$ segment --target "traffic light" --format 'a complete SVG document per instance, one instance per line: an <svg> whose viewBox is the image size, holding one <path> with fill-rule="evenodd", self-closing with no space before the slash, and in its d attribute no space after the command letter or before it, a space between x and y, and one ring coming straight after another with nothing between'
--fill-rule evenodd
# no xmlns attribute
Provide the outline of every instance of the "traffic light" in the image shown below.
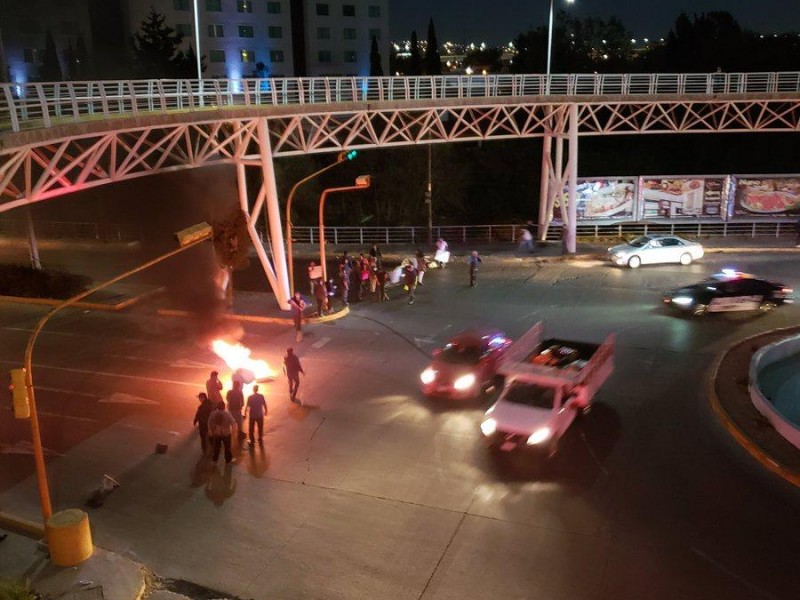
<svg viewBox="0 0 800 600"><path fill-rule="evenodd" d="M351 161L357 157L358 153L355 149L347 152L341 152L338 157L338 162L341 162L345 160Z"/></svg>
<svg viewBox="0 0 800 600"><path fill-rule="evenodd" d="M14 369L10 371L11 381L9 388L12 393L14 417L18 419L25 419L30 418L30 407L27 387L26 384L26 370L23 368L19 369Z"/></svg>

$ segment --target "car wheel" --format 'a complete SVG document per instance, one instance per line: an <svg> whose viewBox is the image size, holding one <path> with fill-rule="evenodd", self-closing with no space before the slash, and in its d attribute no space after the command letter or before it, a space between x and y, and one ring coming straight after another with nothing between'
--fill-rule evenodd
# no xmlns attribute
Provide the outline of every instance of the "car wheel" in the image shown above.
<svg viewBox="0 0 800 600"><path fill-rule="evenodd" d="M628 261L628 265L631 269L635 269L639 267L641 264L641 259L637 256L632 256Z"/></svg>
<svg viewBox="0 0 800 600"><path fill-rule="evenodd" d="M686 266L690 265L693 261L693 257L688 253L684 253L680 258L680 264L684 266Z"/></svg>
<svg viewBox="0 0 800 600"><path fill-rule="evenodd" d="M772 302L768 301L765 301L760 304L759 310L763 313L767 313L771 312L775 307L776 309L776 304Z"/></svg>
<svg viewBox="0 0 800 600"><path fill-rule="evenodd" d="M707 312L707 305L701 304L696 304L692 310L692 314L695 316L702 316L706 314Z"/></svg>

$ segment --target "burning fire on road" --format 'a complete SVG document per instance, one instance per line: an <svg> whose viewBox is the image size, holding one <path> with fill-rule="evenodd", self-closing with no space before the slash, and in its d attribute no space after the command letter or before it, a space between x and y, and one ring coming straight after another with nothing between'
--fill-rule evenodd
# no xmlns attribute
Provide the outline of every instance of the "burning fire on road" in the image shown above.
<svg viewBox="0 0 800 600"><path fill-rule="evenodd" d="M231 344L221 339L215 339L211 345L212 349L235 373L238 372L244 383L251 383L257 381L273 380L278 376L278 372L271 368L266 361L252 358L250 349L239 343Z"/></svg>

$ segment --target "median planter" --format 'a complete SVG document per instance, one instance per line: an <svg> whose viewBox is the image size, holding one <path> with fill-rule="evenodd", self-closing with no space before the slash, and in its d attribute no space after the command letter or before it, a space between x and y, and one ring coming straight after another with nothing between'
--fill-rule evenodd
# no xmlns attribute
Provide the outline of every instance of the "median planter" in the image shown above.
<svg viewBox="0 0 800 600"><path fill-rule="evenodd" d="M67 299L86 289L90 281L89 277L55 270L38 270L31 267L20 265L0 265L0 296L9 296L31 298Z"/></svg>

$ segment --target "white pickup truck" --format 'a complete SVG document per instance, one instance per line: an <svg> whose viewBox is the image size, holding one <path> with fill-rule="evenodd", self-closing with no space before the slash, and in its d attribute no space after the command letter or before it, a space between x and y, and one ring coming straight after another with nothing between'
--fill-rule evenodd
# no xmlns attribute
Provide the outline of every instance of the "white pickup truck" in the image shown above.
<svg viewBox="0 0 800 600"><path fill-rule="evenodd" d="M508 349L499 367L499 373L505 377L505 385L497 401L487 411L480 427L490 447L505 451L528 447L542 449L550 456L556 453L558 441L566 431L578 414L587 412L597 391L613 371L614 335L609 335L601 345L553 338L542 339L542 322L535 325Z"/></svg>

